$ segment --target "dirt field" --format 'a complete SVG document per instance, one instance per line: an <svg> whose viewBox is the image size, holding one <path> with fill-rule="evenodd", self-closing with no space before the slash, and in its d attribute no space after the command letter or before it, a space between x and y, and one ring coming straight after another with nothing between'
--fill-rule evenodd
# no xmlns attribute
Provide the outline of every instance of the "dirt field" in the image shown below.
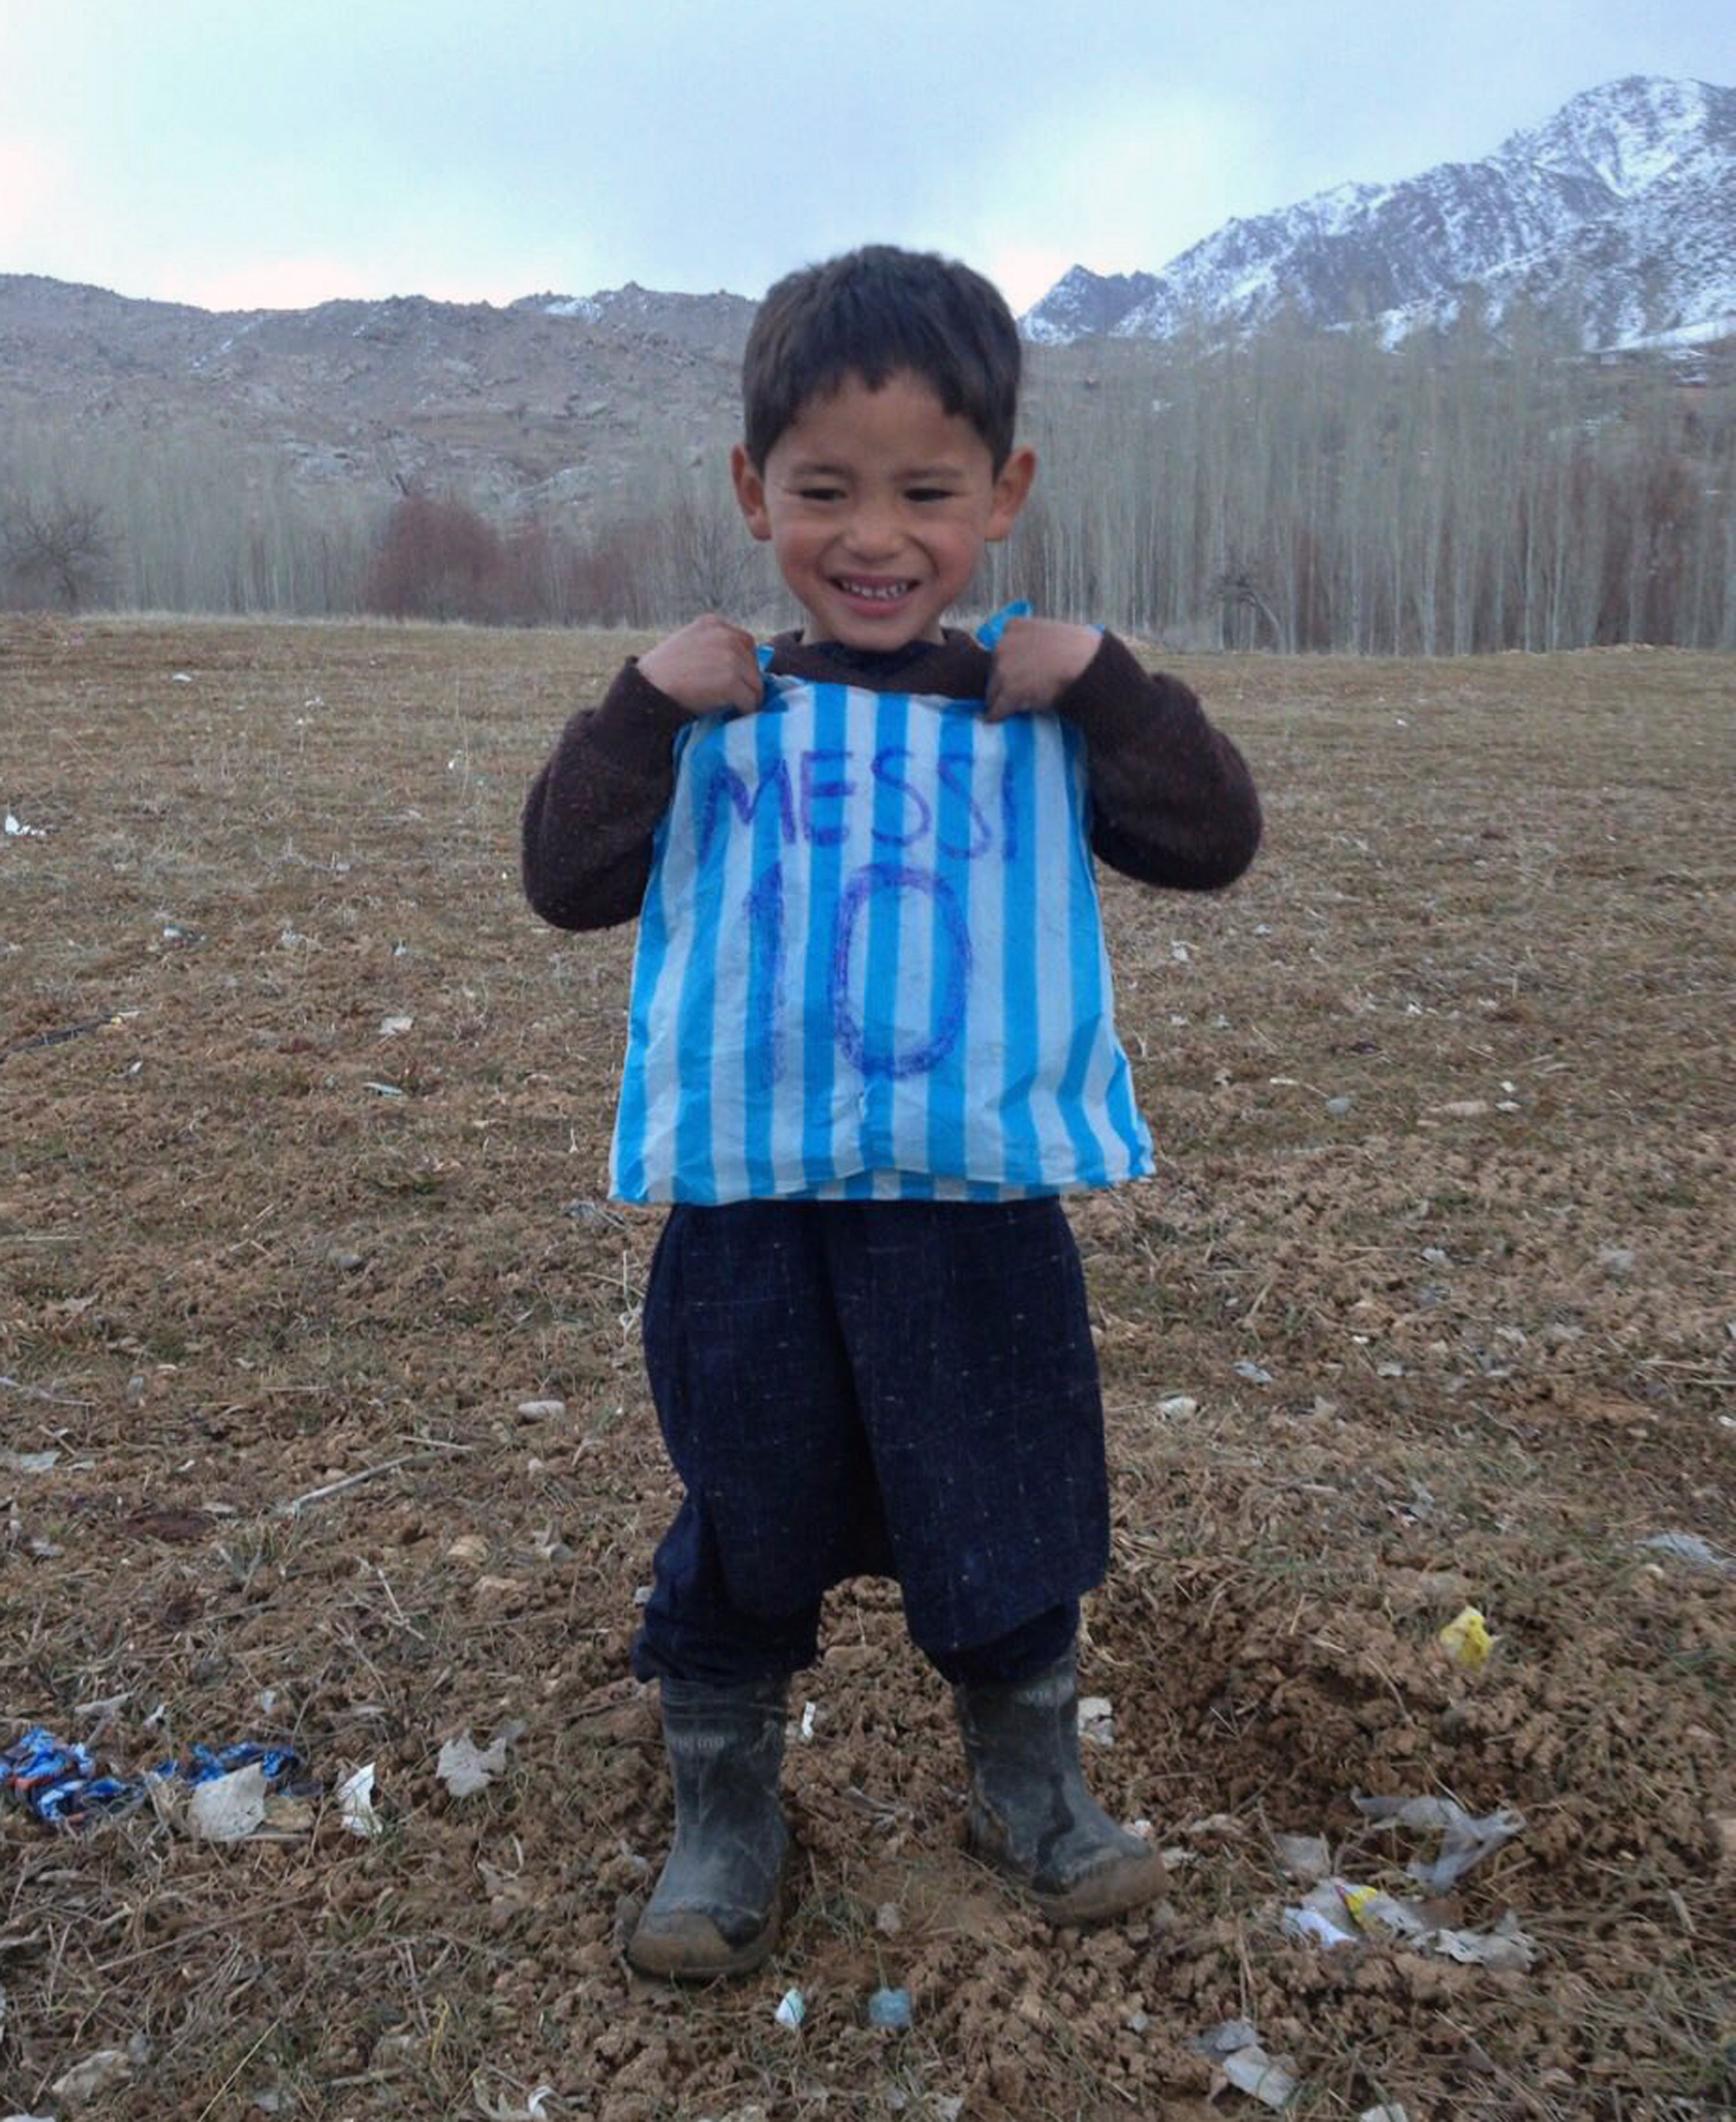
<svg viewBox="0 0 1736 2122"><path fill-rule="evenodd" d="M1160 1180L1076 1207L1100 1332L1118 1505L1113 1575L1089 1607L1084 1685L1113 1704L1113 1745L1087 1749L1104 1802L1173 1852L1173 1901L1158 1918L1053 1939L960 1849L961 1764L944 1688L908 1648L889 1586L836 1595L824 1662L799 1681L786 1784L803 1852L799 1899L777 1961L744 1984L679 1994L629 1975L618 1940L665 1844L670 1808L651 1699L622 1679L652 1545L673 1502L640 1372L636 1315L656 1219L602 1199L632 935L560 937L519 898L514 834L523 780L625 645L596 635L0 621L0 1747L39 1722L131 1775L203 1741L287 1738L318 1791L275 1839L198 1840L149 1806L80 1834L0 1811L0 2110L132 2117L882 2118L1257 2117L1195 2040L1237 2018L1298 2078L1294 2115L1707 2117L1736 2103L1736 1303L1730 1039L1732 665L1668 652L1432 664L1207 661L1183 665L1251 755L1268 802L1269 845L1242 886L1202 901L1106 884L1123 1028L1164 1154ZM1440 1835L1369 1825L1352 1797L1441 1795L1524 1823L1427 1911L1448 1927L1524 1933L1488 1967L1379 1931L1332 1949L1283 1928L1303 1896L1272 1836L1326 1836L1337 1875L1407 1896ZM443 1741L520 1727L492 1785L457 1798L436 1772ZM1486 1615L1493 1652L1468 1672L1435 1640L1467 1603ZM332 1792L371 1762L381 1832L348 1832ZM870 2030L865 2002L883 1984L912 1993L908 2032ZM56 2082L102 2050L122 2054L85 2106ZM799 2031L773 2019L791 1987L807 2002Z"/></svg>

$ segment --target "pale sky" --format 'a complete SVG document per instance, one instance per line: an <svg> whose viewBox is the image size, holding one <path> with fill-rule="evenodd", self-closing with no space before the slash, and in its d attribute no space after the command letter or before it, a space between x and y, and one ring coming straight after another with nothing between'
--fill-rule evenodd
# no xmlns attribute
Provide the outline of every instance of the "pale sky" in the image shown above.
<svg viewBox="0 0 1736 2122"><path fill-rule="evenodd" d="M0 268L212 308L304 307L329 298L407 294L500 302L537 292L589 293L634 280L653 289L758 294L783 270L867 241L938 249L987 270L1023 310L1076 261L1104 272L1155 269L1229 219L1281 207L1346 180L1385 181L1487 152L1580 91L1631 72L1736 84L1736 3L1709 0L1086 0L1076 17L1056 0L0 0Z"/></svg>

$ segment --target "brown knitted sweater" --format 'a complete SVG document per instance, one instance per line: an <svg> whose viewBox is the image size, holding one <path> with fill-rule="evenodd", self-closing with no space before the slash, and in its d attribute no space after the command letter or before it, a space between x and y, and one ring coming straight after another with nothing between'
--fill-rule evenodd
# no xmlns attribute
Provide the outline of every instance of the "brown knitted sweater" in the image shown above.
<svg viewBox="0 0 1736 2122"><path fill-rule="evenodd" d="M1261 816L1251 777L1237 747L1210 724L1190 689L1171 677L1146 671L1119 640L1107 633L1090 666L1056 703L1085 736L1094 851L1113 868L1147 884L1185 889L1216 889L1232 882L1250 863L1260 839ZM637 917L651 869L653 834L673 794L673 741L688 717L628 661L600 704L575 712L529 791L523 816L522 878L531 906L552 924L576 930L604 928ZM774 639L772 671L824 682L960 699L983 698L992 659L969 636L948 629L944 641L878 672L866 671L824 646L805 646L795 633Z"/></svg>

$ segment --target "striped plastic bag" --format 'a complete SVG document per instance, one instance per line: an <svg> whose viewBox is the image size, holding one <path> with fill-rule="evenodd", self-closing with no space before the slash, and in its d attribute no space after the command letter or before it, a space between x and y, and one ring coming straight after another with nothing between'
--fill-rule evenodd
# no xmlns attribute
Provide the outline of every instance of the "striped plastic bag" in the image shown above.
<svg viewBox="0 0 1736 2122"><path fill-rule="evenodd" d="M1113 1022L1111 979L1086 833L1084 744L1074 726L1052 714L986 721L982 704L771 676L759 712L698 717L678 737L674 795L660 828L640 924L610 1180L618 1199L715 1204L755 1197L1007 1199L1111 1185L1150 1172L1152 1151Z"/></svg>

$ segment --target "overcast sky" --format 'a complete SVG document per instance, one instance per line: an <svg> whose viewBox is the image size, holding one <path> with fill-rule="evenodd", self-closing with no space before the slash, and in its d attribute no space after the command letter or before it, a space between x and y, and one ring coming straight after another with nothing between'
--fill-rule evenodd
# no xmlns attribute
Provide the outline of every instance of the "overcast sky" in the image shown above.
<svg viewBox="0 0 1736 2122"><path fill-rule="evenodd" d="M1054 0L0 0L0 267L213 308L307 306L330 297L409 294L502 302L534 291L585 293L623 284L757 295L783 269L866 241L895 241L965 257L1025 308L1076 260L1105 272L1156 268L1228 219L1285 205L1346 180L1387 180L1486 152L1587 87L1640 72L1736 85L1736 0L1085 0L1076 18Z"/></svg>

